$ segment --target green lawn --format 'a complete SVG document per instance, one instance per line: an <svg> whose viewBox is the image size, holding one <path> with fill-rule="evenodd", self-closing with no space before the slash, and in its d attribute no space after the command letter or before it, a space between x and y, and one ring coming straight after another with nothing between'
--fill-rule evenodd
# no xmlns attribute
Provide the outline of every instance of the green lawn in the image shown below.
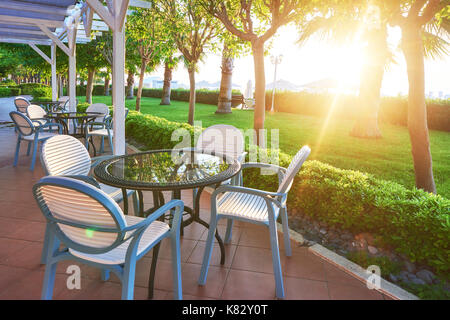
<svg viewBox="0 0 450 320"><path fill-rule="evenodd" d="M293 155L301 146L306 144L311 147L312 153L309 159L316 159L340 168L358 170L371 173L381 178L395 181L407 187L414 187L414 173L410 149L408 130L404 127L385 124L381 124L383 138L375 140L360 139L349 136L353 121L341 120L331 120L325 127L325 119L315 117L285 113L266 114L266 120L265 125L267 129L279 129L280 148L283 152ZM430 138L434 175L438 193L450 199L450 132L430 131ZM253 128L253 111L243 110L233 110L233 114L221 115L214 114L216 107L211 105L196 104L195 120L201 120L204 128L217 123L231 124L242 129ZM141 112L165 118L172 121L187 122L188 112L188 102L173 101L171 106L159 106L160 99L148 98L142 98ZM101 102L111 105L111 97L95 96L93 102ZM126 100L126 106L131 110L135 110L135 100ZM78 97L79 101L84 102L84 97Z"/></svg>

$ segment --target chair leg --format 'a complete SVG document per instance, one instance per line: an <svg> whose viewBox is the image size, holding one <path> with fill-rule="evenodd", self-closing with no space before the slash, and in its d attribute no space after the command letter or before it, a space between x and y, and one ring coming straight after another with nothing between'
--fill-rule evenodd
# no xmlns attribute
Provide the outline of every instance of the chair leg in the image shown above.
<svg viewBox="0 0 450 320"><path fill-rule="evenodd" d="M198 282L201 285L205 285L209 266L211 255L212 253L214 237L217 225L217 216L215 210L212 210L211 215L210 227L209 228L203 260L200 276Z"/></svg>
<svg viewBox="0 0 450 320"><path fill-rule="evenodd" d="M100 153L104 153L104 136L102 136L101 139Z"/></svg>
<svg viewBox="0 0 450 320"><path fill-rule="evenodd" d="M13 165L14 167L17 166L19 154L20 148L20 144L21 140L19 135L18 140L16 146L15 156Z"/></svg>
<svg viewBox="0 0 450 320"><path fill-rule="evenodd" d="M46 257L47 258L43 284L41 295L42 300L50 300L52 299L54 284L57 265L57 262L54 262L52 258L58 250L60 242L50 230L48 230L48 237L49 241L48 241Z"/></svg>
<svg viewBox="0 0 450 320"><path fill-rule="evenodd" d="M180 239L179 232L175 232L171 238L171 245L172 265L173 281L174 295L174 299L178 300L182 300L182 288L181 269L180 246Z"/></svg>
<svg viewBox="0 0 450 320"><path fill-rule="evenodd" d="M31 147L32 144L30 140L28 143L27 150L27 156L29 156L30 155Z"/></svg>
<svg viewBox="0 0 450 320"><path fill-rule="evenodd" d="M86 135L85 138L85 146L86 150L90 151L89 150L89 135Z"/></svg>
<svg viewBox="0 0 450 320"><path fill-rule="evenodd" d="M32 164L31 162L30 170L33 171L35 166L37 151L38 146L39 142L37 139L35 139L33 145Z"/></svg>
<svg viewBox="0 0 450 320"><path fill-rule="evenodd" d="M291 256L292 254L291 246L290 242L289 231L288 222L287 211L285 207L283 208L282 208L280 213L281 215L282 224L283 230L283 234L285 250L285 255L287 256Z"/></svg>
<svg viewBox="0 0 450 320"><path fill-rule="evenodd" d="M101 272L101 277L102 281L108 281L110 276L110 271L105 269L102 269Z"/></svg>
<svg viewBox="0 0 450 320"><path fill-rule="evenodd" d="M226 235L225 233L224 243L227 244L231 242L232 236L232 231L234 220L232 219L228 219L227 222Z"/></svg>
<svg viewBox="0 0 450 320"><path fill-rule="evenodd" d="M108 135L109 142L112 154L114 154L113 143L111 135Z"/></svg>
<svg viewBox="0 0 450 320"><path fill-rule="evenodd" d="M282 274L281 268L280 257L278 242L277 230L275 221L269 221L270 245L271 243L272 258L274 273L276 289L276 296L279 298L284 298L284 290Z"/></svg>
<svg viewBox="0 0 450 320"><path fill-rule="evenodd" d="M136 259L137 258L133 257L125 264L124 269L122 283L122 300L133 300L134 294L135 271L136 265Z"/></svg>

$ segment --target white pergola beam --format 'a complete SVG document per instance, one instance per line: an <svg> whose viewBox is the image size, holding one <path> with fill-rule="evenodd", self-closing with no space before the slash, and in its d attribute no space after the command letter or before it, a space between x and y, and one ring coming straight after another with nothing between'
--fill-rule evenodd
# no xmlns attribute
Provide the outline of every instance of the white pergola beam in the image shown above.
<svg viewBox="0 0 450 320"><path fill-rule="evenodd" d="M106 8L97 0L86 0L86 2L101 18L109 27L111 30L115 30L114 17L110 11Z"/></svg>
<svg viewBox="0 0 450 320"><path fill-rule="evenodd" d="M52 60L42 51L35 45L37 44L31 43L28 45L35 51L45 60L50 64L52 64Z"/></svg>
<svg viewBox="0 0 450 320"><path fill-rule="evenodd" d="M12 38L0 36L0 42L5 43L27 44L34 43L32 44L45 45L50 45L52 41L48 40L38 40L22 39Z"/></svg>
<svg viewBox="0 0 450 320"><path fill-rule="evenodd" d="M121 2L120 6L117 6L115 13L115 26L118 31L122 31L123 25L124 27L125 18L127 14L128 4L129 6L129 0L121 0ZM118 12L117 10L118 8Z"/></svg>
<svg viewBox="0 0 450 320"><path fill-rule="evenodd" d="M34 25L32 26L41 25L53 28L63 27L63 21L41 19L22 17L18 16L6 15L0 15L0 23L3 23L14 24L17 22L21 25Z"/></svg>
<svg viewBox="0 0 450 320"><path fill-rule="evenodd" d="M92 8L88 6L88 7L82 17L83 17L83 24L85 32L86 37L90 37L91 35L92 30L93 18L94 13Z"/></svg>
<svg viewBox="0 0 450 320"><path fill-rule="evenodd" d="M16 10L22 11L26 11L39 13L55 15L66 16L67 14L66 10L62 8L47 5L43 4L37 4L29 3L21 1L9 0L2 0L0 3L0 8Z"/></svg>
<svg viewBox="0 0 450 320"><path fill-rule="evenodd" d="M51 74L52 94L52 101L56 101L58 98L58 86L57 82L56 63L56 45L52 42L51 49Z"/></svg>
<svg viewBox="0 0 450 320"><path fill-rule="evenodd" d="M129 2L129 6L143 8L151 8L151 3L146 1L136 0L130 0Z"/></svg>
<svg viewBox="0 0 450 320"><path fill-rule="evenodd" d="M58 37L50 31L47 27L42 25L38 25L41 30L64 52L70 57L72 54L71 55L71 50L64 44L60 41Z"/></svg>
<svg viewBox="0 0 450 320"><path fill-rule="evenodd" d="M0 27L0 32L5 32L10 33L21 34L40 35L46 35L40 30L33 30L21 29L4 27Z"/></svg>

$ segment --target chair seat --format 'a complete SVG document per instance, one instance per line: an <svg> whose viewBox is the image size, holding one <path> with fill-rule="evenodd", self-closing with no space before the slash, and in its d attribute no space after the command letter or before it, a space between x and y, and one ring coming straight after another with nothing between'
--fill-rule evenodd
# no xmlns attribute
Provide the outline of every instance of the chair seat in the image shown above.
<svg viewBox="0 0 450 320"><path fill-rule="evenodd" d="M262 222L268 222L268 211L266 201L262 197L250 194L237 192L225 192L217 203L217 214L223 215L232 216L248 220ZM278 216L279 210L278 206L274 206L275 218Z"/></svg>
<svg viewBox="0 0 450 320"><path fill-rule="evenodd" d="M101 183L99 183L101 190L108 194L110 197L114 199L114 201L119 202L123 199L122 190L121 188L117 188L112 186ZM133 191L134 190L127 190L127 194L128 196L132 195Z"/></svg>
<svg viewBox="0 0 450 320"><path fill-rule="evenodd" d="M58 135L58 133L48 132L40 132L38 136L38 140L44 140L52 137ZM25 140L29 141L33 141L35 136L34 132L33 134L26 136L21 137Z"/></svg>
<svg viewBox="0 0 450 320"><path fill-rule="evenodd" d="M107 253L99 254L90 254L81 252L71 249L68 251L73 255L82 259L98 263L112 265L125 263L126 253L131 240L129 240ZM144 232L141 238L138 246L137 255L139 255L147 249L158 239L170 230L169 224L159 221L154 221ZM142 218L131 216L124 216L128 225L133 225L145 220Z"/></svg>
<svg viewBox="0 0 450 320"><path fill-rule="evenodd" d="M107 129L98 129L94 130L89 130L88 133L90 135L100 136L104 136L106 137L108 136L108 132ZM110 130L110 135L113 136L113 130Z"/></svg>

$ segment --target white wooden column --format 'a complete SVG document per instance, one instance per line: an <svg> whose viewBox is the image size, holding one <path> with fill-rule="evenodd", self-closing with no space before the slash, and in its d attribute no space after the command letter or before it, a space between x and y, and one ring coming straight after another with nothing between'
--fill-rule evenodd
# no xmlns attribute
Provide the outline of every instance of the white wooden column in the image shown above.
<svg viewBox="0 0 450 320"><path fill-rule="evenodd" d="M54 42L52 42L51 49L51 75L52 95L52 99L53 101L57 101L58 97L58 84L56 70L56 46Z"/></svg>
<svg viewBox="0 0 450 320"><path fill-rule="evenodd" d="M128 5L128 0L114 0L114 21L115 27L113 33L113 62L112 79L114 102L114 121L113 134L114 140L113 142L115 155L124 155L126 150L125 133L125 83L124 79L125 69L125 45L124 14Z"/></svg>
<svg viewBox="0 0 450 320"><path fill-rule="evenodd" d="M76 111L76 56L74 51L73 54L68 56L69 60L69 80L68 78L69 87L68 85L69 91L68 93L69 97L69 111L74 112Z"/></svg>

